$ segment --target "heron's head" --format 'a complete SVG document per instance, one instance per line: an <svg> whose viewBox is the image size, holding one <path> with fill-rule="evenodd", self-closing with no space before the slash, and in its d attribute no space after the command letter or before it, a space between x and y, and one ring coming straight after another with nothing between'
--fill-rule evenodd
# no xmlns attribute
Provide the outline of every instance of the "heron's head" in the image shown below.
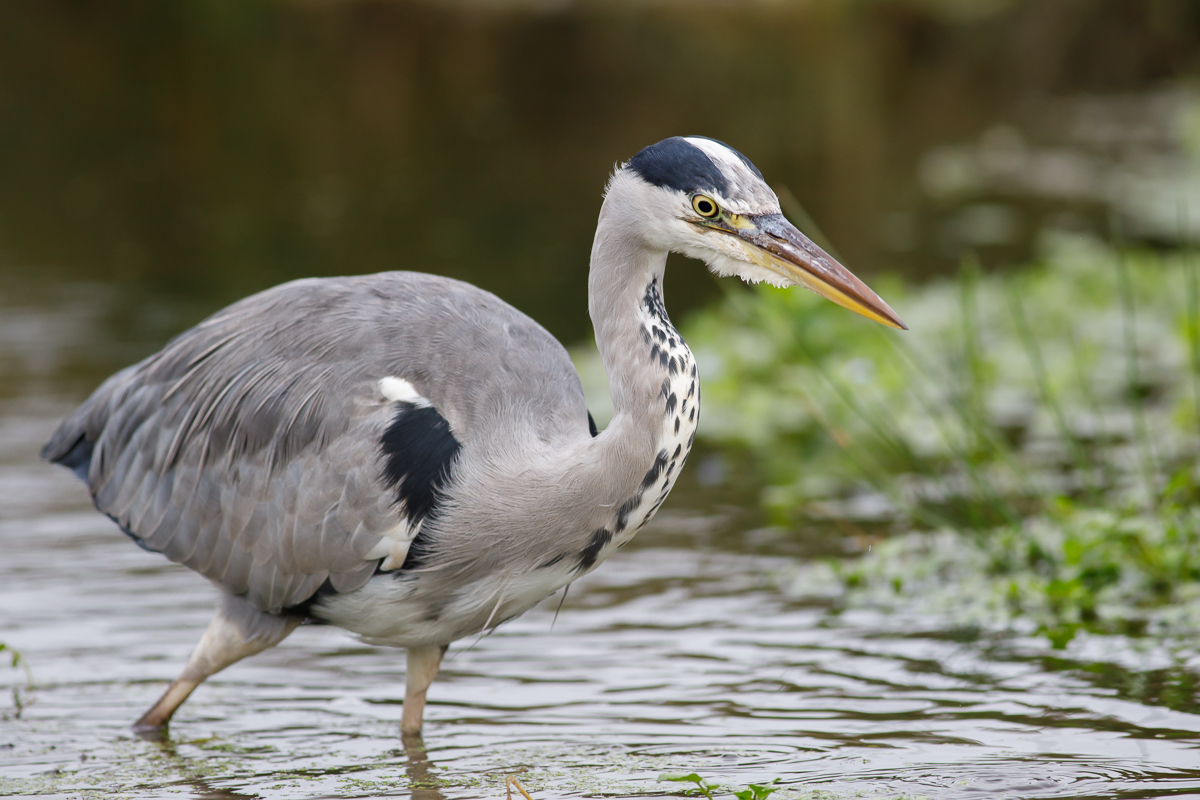
<svg viewBox="0 0 1200 800"><path fill-rule="evenodd" d="M767 282L778 287L800 285L842 306L891 327L907 329L901 320L881 298L784 218L777 197L757 169L744 155L720 142L702 137L671 137L641 150L619 170L609 191L619 182L636 203L641 236L655 248L683 253L706 262L714 273L724 276L735 275L750 283Z"/></svg>

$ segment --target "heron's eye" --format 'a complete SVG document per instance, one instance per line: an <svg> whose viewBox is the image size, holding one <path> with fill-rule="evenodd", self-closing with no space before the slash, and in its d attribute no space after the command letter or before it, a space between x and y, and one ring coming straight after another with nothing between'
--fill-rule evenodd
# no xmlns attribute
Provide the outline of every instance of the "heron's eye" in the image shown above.
<svg viewBox="0 0 1200 800"><path fill-rule="evenodd" d="M697 214L704 218L711 218L716 216L720 209L716 202L707 196L701 195L695 195L692 199L692 205Z"/></svg>

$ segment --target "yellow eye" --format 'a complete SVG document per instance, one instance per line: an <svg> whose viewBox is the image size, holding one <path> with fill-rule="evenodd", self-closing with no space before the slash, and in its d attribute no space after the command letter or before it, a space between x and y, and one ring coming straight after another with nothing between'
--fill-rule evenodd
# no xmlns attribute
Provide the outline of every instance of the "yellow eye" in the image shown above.
<svg viewBox="0 0 1200 800"><path fill-rule="evenodd" d="M704 218L710 218L714 217L719 213L720 209L716 202L710 198L704 195L695 195L692 199L692 205L697 214Z"/></svg>

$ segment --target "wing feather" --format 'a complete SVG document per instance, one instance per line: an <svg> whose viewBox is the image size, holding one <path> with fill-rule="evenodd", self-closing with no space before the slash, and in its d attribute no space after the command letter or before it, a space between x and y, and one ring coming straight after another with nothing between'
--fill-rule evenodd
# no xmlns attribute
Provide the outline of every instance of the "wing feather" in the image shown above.
<svg viewBox="0 0 1200 800"><path fill-rule="evenodd" d="M203 574L261 610L275 612L303 603L327 581L338 592L361 587L380 567L406 569L414 551L430 554L429 530L462 444L473 436L522 436L539 442L576 434L586 412L578 379L563 348L537 324L492 295L460 282L414 273L387 273L373 276L292 282L240 301L178 336L157 354L112 376L56 430L42 455L85 475L96 505L143 545ZM420 402L384 397L379 382L389 376L415 387ZM495 347L502 351L506 368L495 368ZM499 411L522 415L496 423Z"/></svg>
<svg viewBox="0 0 1200 800"><path fill-rule="evenodd" d="M375 572L378 561L364 558L399 521L402 512L379 500L389 492L383 479L379 440L396 410L367 381L356 387L330 365L297 365L293 370L280 361L227 363L239 340L225 335L219 343L202 347L182 375L167 382L155 374L173 348L123 374L123 382L104 386L81 410L83 416L96 416L94 406L104 405L88 480L97 506L152 549L209 577L233 593L244 594L259 608L273 613L304 601L329 578L339 592L358 588ZM335 409L324 399L335 390L360 394L356 401ZM173 344L175 349L189 345L187 333Z"/></svg>

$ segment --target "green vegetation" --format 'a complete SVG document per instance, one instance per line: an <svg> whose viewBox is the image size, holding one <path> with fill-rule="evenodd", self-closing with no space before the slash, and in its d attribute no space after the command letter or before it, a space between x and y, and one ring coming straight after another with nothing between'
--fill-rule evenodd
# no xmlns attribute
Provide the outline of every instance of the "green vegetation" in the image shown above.
<svg viewBox="0 0 1200 800"><path fill-rule="evenodd" d="M1015 525L999 527L982 537L953 532L912 533L883 540L859 561L839 565L838 574L849 589L850 601L885 606L918 604L928 611L951 614L962 623L1002 624L1015 617L1031 621L1057 647L1065 646L1079 631L1178 638L1193 637L1200 628L1200 513L1178 507L1153 514L1125 513L1075 507L1066 501L1058 508Z"/></svg>
<svg viewBox="0 0 1200 800"><path fill-rule="evenodd" d="M719 796L728 794L739 800L765 800L781 788L778 784L780 779L776 778L766 784L748 784L744 790L727 790L720 784L702 777L696 773L678 774L668 773L658 776L658 782L670 782L693 785L683 790L684 796L703 797L712 800ZM816 789L808 789L804 790L790 789L784 794L795 800L842 800L850 795ZM906 795L887 795L895 800L917 800L917 798ZM865 797L861 792L855 792L854 797ZM868 796L875 797L879 795L872 794Z"/></svg>
<svg viewBox="0 0 1200 800"><path fill-rule="evenodd" d="M19 718L24 710L29 704L28 692L32 690L34 685L32 671L27 661L20 652L0 641L0 653L6 653L11 655L11 669L23 668L25 674L26 684L23 692L20 684L15 684L12 689L13 707L12 718Z"/></svg>
<svg viewBox="0 0 1200 800"><path fill-rule="evenodd" d="M780 524L833 523L870 552L863 559L837 566L851 603L954 596L951 604L1034 621L1056 646L1064 646L1078 631L1179 633L1200 631L1200 516L1191 509L1199 495L1196 465L1200 419L1200 279L1190 257L1120 252L1083 237L1049 238L1042 262L1012 274L984 275L967 262L958 279L914 288L883 279L876 286L913 328L908 334L883 329L804 292L768 289L732 294L717 308L693 318L684 330L705 376L703 436L750 452L768 484L761 501Z"/></svg>
<svg viewBox="0 0 1200 800"><path fill-rule="evenodd" d="M702 795L710 800L714 800L714 796L721 793L719 784L703 778L694 772L686 774L663 774L658 777L658 782L673 782L694 784L696 788L688 791L693 794ZM755 784L750 784L743 790L728 792L739 800L765 800L779 788L773 784L778 783L778 778L765 785Z"/></svg>

